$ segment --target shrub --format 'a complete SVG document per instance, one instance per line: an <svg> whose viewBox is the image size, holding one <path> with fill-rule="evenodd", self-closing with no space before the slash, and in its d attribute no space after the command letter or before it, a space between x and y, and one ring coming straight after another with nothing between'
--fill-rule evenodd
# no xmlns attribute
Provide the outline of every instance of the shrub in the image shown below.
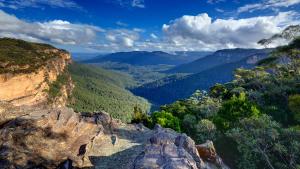
<svg viewBox="0 0 300 169"><path fill-rule="evenodd" d="M296 94L296 95L289 96L288 103L289 108L292 112L294 115L294 119L298 122L300 122L300 94Z"/></svg>
<svg viewBox="0 0 300 169"><path fill-rule="evenodd" d="M195 132L195 126L197 123L197 119L194 115L188 114L186 115L185 115L183 120L182 123L182 128L183 132L184 132L189 135L192 136L193 136L193 135Z"/></svg>
<svg viewBox="0 0 300 169"><path fill-rule="evenodd" d="M216 135L217 131L215 126L214 123L209 120L205 119L203 119L199 121L196 126L196 134L195 139L197 143L202 143L206 141L207 140L214 140L216 139Z"/></svg>
<svg viewBox="0 0 300 169"><path fill-rule="evenodd" d="M181 131L179 119L171 114L172 113L167 112L163 110L164 111L158 112L154 112L151 116L154 124L160 124L162 127L174 129L174 130L179 132Z"/></svg>
<svg viewBox="0 0 300 169"><path fill-rule="evenodd" d="M152 128L153 126L153 125L151 117L149 117L146 113L142 111L142 109L136 106L134 107L134 111L131 123L144 123L142 124L149 128Z"/></svg>
<svg viewBox="0 0 300 169"><path fill-rule="evenodd" d="M255 116L256 117L260 115L260 111L259 110L255 104L250 102L246 97L245 93L241 93L240 96L234 96L229 100L224 102L217 115L213 118L213 122L216 124L217 128L223 131L225 131L229 129L234 127L237 122L241 119L248 117L251 117Z"/></svg>

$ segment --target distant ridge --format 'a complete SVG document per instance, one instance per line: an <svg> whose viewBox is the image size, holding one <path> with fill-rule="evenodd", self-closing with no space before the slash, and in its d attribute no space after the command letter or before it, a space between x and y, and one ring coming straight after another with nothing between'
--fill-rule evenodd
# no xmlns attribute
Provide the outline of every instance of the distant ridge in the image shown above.
<svg viewBox="0 0 300 169"><path fill-rule="evenodd" d="M210 87L217 83L225 83L231 81L233 77L234 70L238 68L253 68L257 62L267 57L268 53L263 52L259 54L254 54L243 59L235 62L223 64L206 70L199 73L193 74L186 76L180 76L180 75L168 77L151 83L149 83L134 89L132 91L134 94L145 98L149 100L153 103L159 105L168 104L180 99L184 99L194 93L194 91L199 89L202 90L206 90Z"/></svg>
<svg viewBox="0 0 300 169"><path fill-rule="evenodd" d="M133 51L131 52L120 52L109 54L105 56L95 57L95 58L84 61L82 62L85 63L98 63L110 61L111 62L125 63L128 64L141 66L154 65L162 64L171 65L178 65L190 62L198 58L203 57L203 53L201 55L199 51L199 57L195 56L195 53L192 57L188 57L191 55L185 54L187 55L172 54L160 51L146 52L148 51Z"/></svg>
<svg viewBox="0 0 300 169"><path fill-rule="evenodd" d="M255 54L264 54L268 53L273 49L242 49L239 48L235 49L227 49L216 51L216 52L212 54L189 63L177 66L165 72L170 73L198 73L202 71L207 70L216 66L218 66L224 64L236 62Z"/></svg>

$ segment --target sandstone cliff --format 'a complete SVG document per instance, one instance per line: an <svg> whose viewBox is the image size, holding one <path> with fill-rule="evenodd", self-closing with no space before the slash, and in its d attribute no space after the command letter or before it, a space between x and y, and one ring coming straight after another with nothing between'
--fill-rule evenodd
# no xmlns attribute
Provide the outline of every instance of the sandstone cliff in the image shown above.
<svg viewBox="0 0 300 169"><path fill-rule="evenodd" d="M17 56L13 56L10 52L14 51L6 51L4 48L7 46L0 46L1 50L0 51L1 57L5 59L0 60L1 65L0 80L0 101L5 101L11 103L16 106L27 105L36 105L49 102L49 91L52 83L56 81L60 75L64 74L67 65L71 62L71 58L69 53L63 50L56 49L52 47L34 48L28 48L16 47L12 50L18 51L18 50L22 49L19 53L15 51L14 55L23 54L27 54L17 61ZM67 77L67 83L61 86L61 94L59 98L54 98L54 103L61 106L65 105L68 96L72 87L71 79ZM34 52L37 56L42 58L44 57L46 58L42 60L38 60L26 55L33 55ZM25 63L21 62L24 64L19 63L21 59L27 59ZM22 42L27 45L32 45L28 42ZM14 42L18 41L9 39Z"/></svg>

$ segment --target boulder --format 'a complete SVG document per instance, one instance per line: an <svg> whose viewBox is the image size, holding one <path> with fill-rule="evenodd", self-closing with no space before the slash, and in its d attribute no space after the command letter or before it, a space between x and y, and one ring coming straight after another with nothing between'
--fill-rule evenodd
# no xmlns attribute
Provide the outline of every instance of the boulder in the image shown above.
<svg viewBox="0 0 300 169"><path fill-rule="evenodd" d="M203 163L200 158L196 149L194 141L188 137L184 134L179 134L172 130L168 129L164 129L157 125L154 130L155 130L155 134L150 138L150 142L145 148L145 149L136 159L133 166L134 169L145 169L143 168L152 169L156 169L160 168L169 169L195 169L203 167Z"/></svg>
<svg viewBox="0 0 300 169"><path fill-rule="evenodd" d="M215 148L213 142L208 140L207 142L199 145L196 145L196 148L201 158L205 161L206 165L206 168L211 169L229 169L229 167L225 164L224 163L220 157L218 156Z"/></svg>
<svg viewBox="0 0 300 169"><path fill-rule="evenodd" d="M208 141L205 143L200 145L196 145L197 150L199 154L204 160L212 162L216 162L217 158L217 154L212 141Z"/></svg>
<svg viewBox="0 0 300 169"><path fill-rule="evenodd" d="M148 144L140 155L136 157L133 165L133 169L229 169L222 161L217 155L212 142L210 141L204 144L196 146L194 141L189 137L185 134L180 134L170 129L166 129L156 125L154 129L155 133L150 139Z"/></svg>
<svg viewBox="0 0 300 169"><path fill-rule="evenodd" d="M77 167L90 166L90 163L85 155L93 143L93 139L103 133L101 124L95 123L97 116L85 117L75 113L72 109L66 108L58 108L54 109L48 110L48 114L43 115L38 118L33 118L19 117L3 125L0 131L0 151L0 165L3 166L18 168L27 168L39 166L46 168L55 168L61 163L67 160Z"/></svg>

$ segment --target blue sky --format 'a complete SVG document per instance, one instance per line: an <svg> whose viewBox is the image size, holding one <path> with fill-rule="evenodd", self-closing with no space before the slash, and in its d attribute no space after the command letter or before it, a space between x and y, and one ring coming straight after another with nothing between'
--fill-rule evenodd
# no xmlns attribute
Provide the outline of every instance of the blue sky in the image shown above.
<svg viewBox="0 0 300 169"><path fill-rule="evenodd" d="M67 49L73 52L112 52L121 51L144 50L152 51L155 50L172 51L187 50L197 51L206 50L215 50L227 48L258 48L257 41L280 31L288 25L299 23L300 0L0 0L0 37L10 37L19 38L31 41L50 43L58 47Z"/></svg>

